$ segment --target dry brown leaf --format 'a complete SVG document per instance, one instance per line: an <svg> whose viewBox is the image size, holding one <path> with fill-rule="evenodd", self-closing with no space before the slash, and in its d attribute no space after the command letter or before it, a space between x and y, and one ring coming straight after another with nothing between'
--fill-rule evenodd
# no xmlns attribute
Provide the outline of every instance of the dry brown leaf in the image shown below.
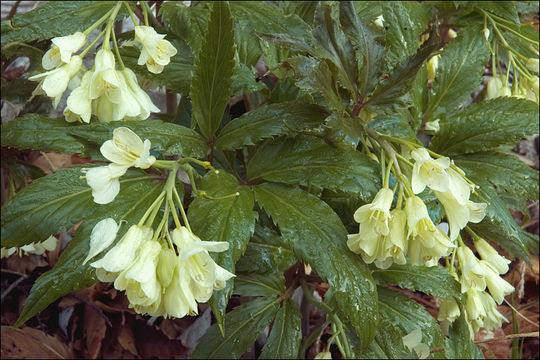
<svg viewBox="0 0 540 360"><path fill-rule="evenodd" d="M122 314L122 324L118 338L118 342L124 349L128 351L132 354L136 356L139 354L135 345L135 339L133 331L133 328L135 324L135 321L133 317Z"/></svg>
<svg viewBox="0 0 540 360"><path fill-rule="evenodd" d="M155 358L166 359L182 357L186 357L189 349L183 345L180 340L170 340L164 335L153 327L146 325L146 322L138 321L135 327L135 338L139 354L143 358Z"/></svg>
<svg viewBox="0 0 540 360"><path fill-rule="evenodd" d="M5 327L7 328L2 328L2 333L1 352L2 358L15 359L25 358L58 359L58 358L67 359L73 358L73 354L65 343L56 337L47 334L42 331L28 327L18 329Z"/></svg>
<svg viewBox="0 0 540 360"><path fill-rule="evenodd" d="M180 334L179 328L172 319L163 319L160 324L156 328L159 330L166 336L170 339L176 339Z"/></svg>
<svg viewBox="0 0 540 360"><path fill-rule="evenodd" d="M32 272L38 267L44 267L48 265L48 263L42 256L38 255L27 255L19 256L14 254L6 259L6 265L7 269L23 274L27 274Z"/></svg>
<svg viewBox="0 0 540 360"><path fill-rule="evenodd" d="M86 350L85 354L87 358L96 359L101 351L101 344L105 336L107 329L106 322L102 315L100 315L92 306L86 305L84 306L83 324L82 328L85 334L84 335L86 339Z"/></svg>
<svg viewBox="0 0 540 360"><path fill-rule="evenodd" d="M511 340L498 340L496 341L492 341L481 344L480 348L483 352L487 360L488 359L505 359L510 357L511 349ZM498 327L498 329L493 330L491 334L483 329L475 335L475 341L482 341L487 340L493 338L497 338L501 337L505 335L502 329Z"/></svg>
<svg viewBox="0 0 540 360"><path fill-rule="evenodd" d="M42 153L42 155L33 161L33 165L40 167L46 174L51 174L55 171L61 168L68 168L72 166L72 154L61 154L54 152L50 152L48 153Z"/></svg>

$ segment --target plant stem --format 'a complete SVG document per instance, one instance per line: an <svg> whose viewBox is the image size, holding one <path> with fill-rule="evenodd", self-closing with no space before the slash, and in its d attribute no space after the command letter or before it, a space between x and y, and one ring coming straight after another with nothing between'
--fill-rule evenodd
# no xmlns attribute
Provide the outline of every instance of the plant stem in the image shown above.
<svg viewBox="0 0 540 360"><path fill-rule="evenodd" d="M83 32L86 36L92 31L104 22L110 15L114 8L111 8L108 12L99 19L87 29Z"/></svg>
<svg viewBox="0 0 540 360"><path fill-rule="evenodd" d="M121 69L122 70L126 69L125 68L124 64L120 55L114 29L112 32L113 43L116 55L120 65Z"/></svg>

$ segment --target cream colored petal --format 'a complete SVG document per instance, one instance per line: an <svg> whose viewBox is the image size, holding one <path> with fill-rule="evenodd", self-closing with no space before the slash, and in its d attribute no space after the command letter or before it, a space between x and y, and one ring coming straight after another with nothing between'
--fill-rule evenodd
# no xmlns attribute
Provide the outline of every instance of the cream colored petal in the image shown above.
<svg viewBox="0 0 540 360"><path fill-rule="evenodd" d="M86 175L87 184L92 188L92 194L95 202L99 204L106 204L112 202L120 190L119 177L123 175L127 171L127 167L117 167L111 165L102 167L97 167L89 169Z"/></svg>
<svg viewBox="0 0 540 360"><path fill-rule="evenodd" d="M85 264L92 258L99 254L112 244L115 238L118 230L118 226L113 218L107 218L100 221L96 224L92 230L90 237L90 249L88 255L83 262L83 266Z"/></svg>
<svg viewBox="0 0 540 360"><path fill-rule="evenodd" d="M223 268L216 264L215 269L215 277L214 290L220 290L224 288L226 284L226 281L236 276L232 273Z"/></svg>
<svg viewBox="0 0 540 360"><path fill-rule="evenodd" d="M46 76L42 86L43 89L49 97L56 97L63 94L66 89L69 82L69 76L67 72L63 68L59 68L57 71Z"/></svg>
<svg viewBox="0 0 540 360"><path fill-rule="evenodd" d="M486 203L477 203L470 201L467 204L467 208L469 209L470 213L470 217L469 221L473 223L478 223L482 221L485 216L485 212L487 205Z"/></svg>
<svg viewBox="0 0 540 360"><path fill-rule="evenodd" d="M46 52L42 58L42 67L47 70L50 70L55 68L60 65L62 61L60 57L60 50L56 47L54 46Z"/></svg>
<svg viewBox="0 0 540 360"><path fill-rule="evenodd" d="M420 175L420 165L416 162L413 167L412 173L411 182L412 189L414 194L418 194L422 192L425 188L426 184L423 180Z"/></svg>
<svg viewBox="0 0 540 360"><path fill-rule="evenodd" d="M164 67L163 65L160 65L156 63L152 60L151 59L147 61L146 64L148 71L154 74L159 74L163 71Z"/></svg>

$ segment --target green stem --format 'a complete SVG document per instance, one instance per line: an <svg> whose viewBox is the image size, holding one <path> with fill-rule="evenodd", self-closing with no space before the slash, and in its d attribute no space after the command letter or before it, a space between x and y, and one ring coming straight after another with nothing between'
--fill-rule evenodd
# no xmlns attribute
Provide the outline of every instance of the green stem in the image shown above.
<svg viewBox="0 0 540 360"><path fill-rule="evenodd" d="M112 31L113 44L114 46L115 52L121 68L121 70L124 70L125 68L124 64L120 55L118 47L116 38L115 33L116 32Z"/></svg>
<svg viewBox="0 0 540 360"><path fill-rule="evenodd" d="M150 206L140 220L138 224L138 226L142 226L145 222L150 213L154 210L155 207L159 207L165 195L165 190L158 195L158 196Z"/></svg>
<svg viewBox="0 0 540 360"><path fill-rule="evenodd" d="M333 322L331 326L332 326L332 330L334 334L333 337L333 341L334 339L339 350L343 357L344 358L348 358L346 355L345 351L339 337L340 333L340 332L337 328L336 324ZM328 346L328 350L331 344L329 341Z"/></svg>
<svg viewBox="0 0 540 360"><path fill-rule="evenodd" d="M383 149L381 149L380 157L381 163L380 161L381 167L381 183L384 184L385 184L386 165L386 157Z"/></svg>
<svg viewBox="0 0 540 360"><path fill-rule="evenodd" d="M108 12L99 19L87 29L83 32L87 37L91 32L105 21L110 15L114 8L111 8Z"/></svg>
<svg viewBox="0 0 540 360"><path fill-rule="evenodd" d="M388 188L389 186L390 171L392 168L393 160L390 160L387 167L384 182L384 188Z"/></svg>
<svg viewBox="0 0 540 360"><path fill-rule="evenodd" d="M82 52L78 55L82 58L101 38L105 33L105 29L104 31L102 31L90 45Z"/></svg>
<svg viewBox="0 0 540 360"><path fill-rule="evenodd" d="M182 226L177 215L174 203L172 199L168 197L167 200L172 211L173 219L177 228L181 228Z"/></svg>
<svg viewBox="0 0 540 360"><path fill-rule="evenodd" d="M145 25L148 26L149 26L148 17L148 3L147 5L146 1L141 1L141 6L143 10Z"/></svg>
<svg viewBox="0 0 540 360"><path fill-rule="evenodd" d="M533 44L538 46L539 44L539 42L535 41L524 36L518 32L507 26L499 23L498 25L508 31L512 33L522 39Z"/></svg>
<svg viewBox="0 0 540 360"><path fill-rule="evenodd" d="M183 205L180 198L177 189L176 191L176 187L173 188L173 193L178 203L179 209L180 211L186 227L191 233L192 231L188 221L187 216L183 207Z"/></svg>
<svg viewBox="0 0 540 360"><path fill-rule="evenodd" d="M123 3L127 9L129 13L131 18L134 25L135 26L139 25L138 24L136 20L136 18L132 10L127 1L124 1Z"/></svg>
<svg viewBox="0 0 540 360"><path fill-rule="evenodd" d="M118 2L112 10L111 15L110 13L109 19L107 25L105 37L104 41L103 46L106 50L110 50L110 32L113 31L112 27L122 3Z"/></svg>

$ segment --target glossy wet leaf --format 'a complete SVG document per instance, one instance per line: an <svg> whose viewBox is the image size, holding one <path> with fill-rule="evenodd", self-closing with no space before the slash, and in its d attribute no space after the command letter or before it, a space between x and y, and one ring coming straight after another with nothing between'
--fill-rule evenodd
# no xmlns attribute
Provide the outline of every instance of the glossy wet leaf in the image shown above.
<svg viewBox="0 0 540 360"><path fill-rule="evenodd" d="M273 296L283 294L285 291L285 280L282 274L278 272L271 273L264 274L250 273L237 273L237 278L235 278L234 294L246 296Z"/></svg>
<svg viewBox="0 0 540 360"><path fill-rule="evenodd" d="M298 358L299 345L302 338L301 327L301 316L295 304L291 299L287 299L280 308L274 320L270 334L261 353L260 358L269 359L294 359Z"/></svg>

